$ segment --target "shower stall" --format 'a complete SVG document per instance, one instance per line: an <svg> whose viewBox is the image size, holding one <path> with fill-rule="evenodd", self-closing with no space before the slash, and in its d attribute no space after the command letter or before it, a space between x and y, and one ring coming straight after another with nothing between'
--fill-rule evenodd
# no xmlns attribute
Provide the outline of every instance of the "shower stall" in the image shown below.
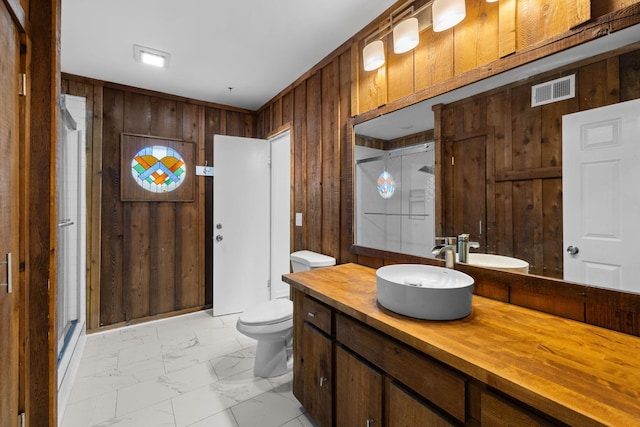
<svg viewBox="0 0 640 427"><path fill-rule="evenodd" d="M435 240L434 205L435 179L434 174L434 142L426 142L420 144L386 151L357 146L354 153L355 161L355 240L357 245L389 251L422 256L432 256L430 251Z"/></svg>

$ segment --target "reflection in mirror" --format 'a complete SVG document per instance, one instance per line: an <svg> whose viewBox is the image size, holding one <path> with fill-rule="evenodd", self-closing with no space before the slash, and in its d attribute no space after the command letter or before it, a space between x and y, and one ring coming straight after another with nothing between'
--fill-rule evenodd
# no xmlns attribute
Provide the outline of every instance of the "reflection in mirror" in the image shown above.
<svg viewBox="0 0 640 427"><path fill-rule="evenodd" d="M355 158L356 224L356 244L372 248L421 256L428 256L434 240L434 193L435 189L433 141L417 145L385 150L356 145L354 153Z"/></svg>
<svg viewBox="0 0 640 427"><path fill-rule="evenodd" d="M439 126L434 121L433 106L437 104L450 104L504 86L553 70L557 70L596 56L621 49L632 54L626 61L620 60L619 89L622 93L618 102L623 101L623 95L631 99L639 96L631 91L638 85L628 84L630 79L634 79L637 74L633 65L633 59L639 55L634 53L633 49L637 50L640 39L640 26L636 26L609 34L593 41L483 80L370 120L362 121L355 120L356 125L354 129L356 147L362 145L374 147L369 141L391 141L405 138L416 133ZM517 144L523 144L529 132L526 114L535 117L543 110L545 111L544 122L539 127L556 132L564 114L585 109L593 108L599 105L582 105L583 100L576 100L578 107L564 108L556 108L558 115L552 116L555 107L539 107L534 111L531 106L524 107L530 100L524 98L526 86L524 82L520 91L522 95L519 101L514 98L509 99L522 103L523 109L517 108L517 104L513 104L513 109L505 112L512 121L517 122L521 127L514 130L512 135ZM500 180L496 186L518 185L526 180L545 179L545 173L563 173L561 169L553 169L562 166L561 161L545 168L550 165L532 166L521 158L524 171L515 170L504 172L504 165L500 164L498 169L492 169L492 174L501 173L495 177ZM532 265L531 273L539 275L550 273L550 277L562 278L562 261L564 249L562 239L562 228L558 233L553 234L556 241L554 253L549 253L550 248L541 246L535 250L543 251L545 257L549 256L559 260L559 270L547 270L541 266L540 255L536 253L536 258L497 251L485 251L503 255L515 255ZM585 91L585 98L591 93L599 93L600 90L609 91L614 89L608 87L598 88L590 86L603 77L590 70L584 75L591 78L576 82ZM526 208L528 200L524 199L514 201L514 210L509 214L519 221L523 218L529 219L526 212L515 211L516 201ZM562 145L562 135L553 134L553 140L547 131L547 143ZM562 215L562 200L559 207L545 211L545 215ZM354 187L354 206L357 211L361 196ZM358 234L355 243L360 246L375 247L373 243L367 246ZM521 248L527 245L526 238L518 242ZM391 148L380 145L376 148L387 151ZM539 225L538 234L548 232ZM456 121L460 120L460 127L465 118L455 116ZM534 253L528 246L523 254ZM489 152L489 156L495 163L494 152ZM405 253L403 249L390 250ZM435 200L436 209L441 201ZM622 80L626 72L627 83ZM616 79L619 77L611 75L609 79ZM511 151L508 156L519 154ZM396 247L401 246L397 237ZM541 134L535 134L535 138L541 138ZM523 147L523 155L527 154L527 150ZM428 252L420 256L431 256ZM510 133L513 128L505 127ZM394 240L388 236L385 240ZM510 115L513 112L521 115ZM493 126L493 122L486 125ZM460 232L469 232L467 229ZM562 224L562 219L557 220Z"/></svg>

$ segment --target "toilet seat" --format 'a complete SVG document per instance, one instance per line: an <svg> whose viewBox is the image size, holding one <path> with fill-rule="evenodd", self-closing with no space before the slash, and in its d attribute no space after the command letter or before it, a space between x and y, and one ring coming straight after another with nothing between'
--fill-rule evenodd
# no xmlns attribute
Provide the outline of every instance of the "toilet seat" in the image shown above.
<svg viewBox="0 0 640 427"><path fill-rule="evenodd" d="M246 309L239 317L238 322L248 326L271 325L281 323L288 323L293 317L293 302L287 299L277 299L273 300L265 301Z"/></svg>

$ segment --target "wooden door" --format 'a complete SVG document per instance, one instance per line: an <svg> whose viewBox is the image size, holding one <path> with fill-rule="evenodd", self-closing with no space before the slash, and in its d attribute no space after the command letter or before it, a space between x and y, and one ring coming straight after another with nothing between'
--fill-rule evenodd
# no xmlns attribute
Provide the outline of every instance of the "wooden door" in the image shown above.
<svg viewBox="0 0 640 427"><path fill-rule="evenodd" d="M448 141L445 147L445 157L443 167L444 185L443 196L445 209L444 218L444 231L446 236L457 236L463 233L470 233L470 240L480 243L479 252L486 252L486 135Z"/></svg>
<svg viewBox="0 0 640 427"><path fill-rule="evenodd" d="M330 339L316 329L305 322L304 327L304 344L301 357L301 369L302 381L304 389L301 403L309 415L314 419L318 426L330 426L332 422L332 397L333 393L332 366L332 344Z"/></svg>
<svg viewBox="0 0 640 427"><path fill-rule="evenodd" d="M380 426L384 425L382 417L383 395L383 378L381 373L369 366L341 347L336 349L336 423L337 427L368 426Z"/></svg>
<svg viewBox="0 0 640 427"><path fill-rule="evenodd" d="M0 91L2 98L0 105L0 427L16 426L18 422L18 350L19 346L18 333L19 329L17 277L18 267L18 168L19 106L18 93L20 66L20 48L18 31L4 2L0 2L0 53Z"/></svg>

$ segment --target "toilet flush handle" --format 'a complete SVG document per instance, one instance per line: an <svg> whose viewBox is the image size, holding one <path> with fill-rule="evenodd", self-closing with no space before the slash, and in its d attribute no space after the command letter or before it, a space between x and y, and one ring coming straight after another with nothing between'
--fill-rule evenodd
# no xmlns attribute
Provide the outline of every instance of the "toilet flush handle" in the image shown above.
<svg viewBox="0 0 640 427"><path fill-rule="evenodd" d="M217 237L215 238L217 242L219 242L223 240L223 236L219 234L215 236Z"/></svg>

